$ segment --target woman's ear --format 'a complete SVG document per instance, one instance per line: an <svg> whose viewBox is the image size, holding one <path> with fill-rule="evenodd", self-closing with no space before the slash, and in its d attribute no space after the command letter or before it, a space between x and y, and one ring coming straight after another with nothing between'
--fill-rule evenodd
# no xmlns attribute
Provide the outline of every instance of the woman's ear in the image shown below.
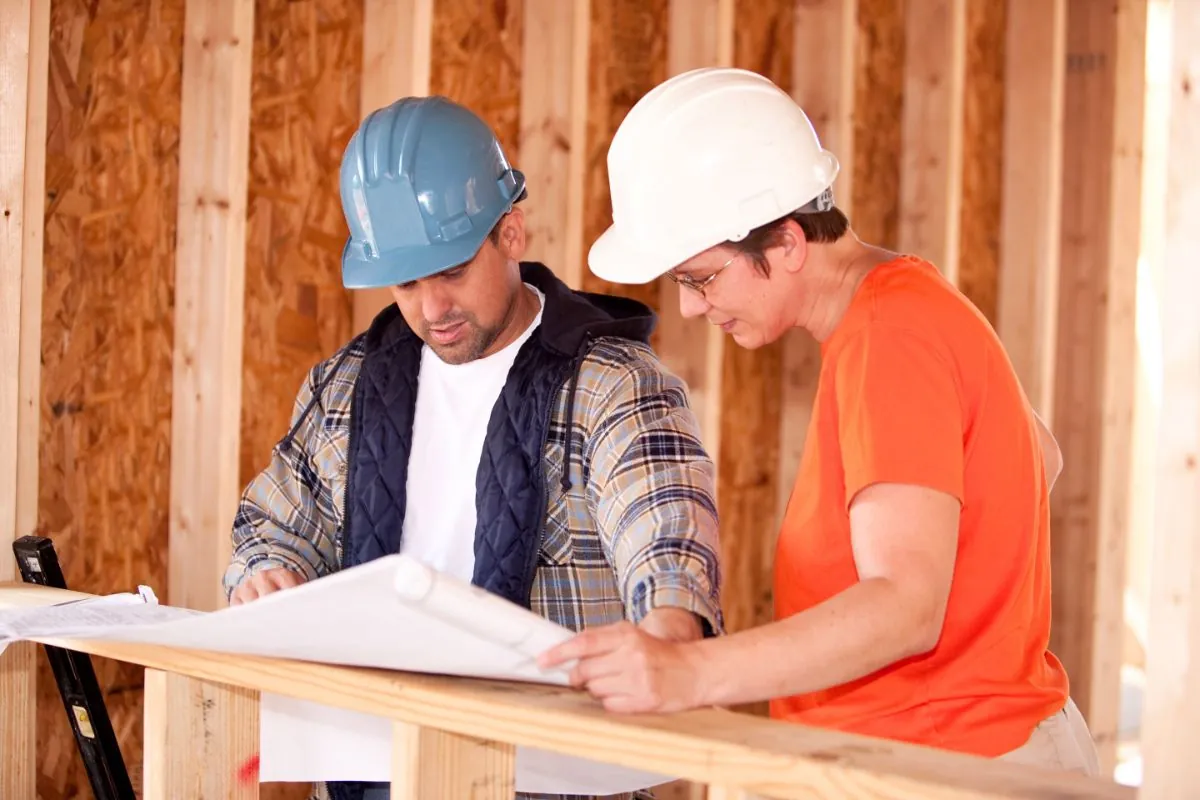
<svg viewBox="0 0 1200 800"><path fill-rule="evenodd" d="M780 249L781 261L785 270L792 273L798 273L805 262L807 254L807 240L801 227L795 220L788 218L779 230L777 245Z"/></svg>

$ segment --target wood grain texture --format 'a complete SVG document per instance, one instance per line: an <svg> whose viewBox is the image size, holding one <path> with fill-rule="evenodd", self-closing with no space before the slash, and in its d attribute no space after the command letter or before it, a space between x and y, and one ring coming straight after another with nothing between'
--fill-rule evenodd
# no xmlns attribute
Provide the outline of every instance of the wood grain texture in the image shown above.
<svg viewBox="0 0 1200 800"><path fill-rule="evenodd" d="M512 156L527 178L527 190L532 200L525 208L527 246L526 259L545 262L571 288L581 288L586 267L583 234L584 190L588 101L587 92L591 11L591 0L525 0L522 84L520 95L520 151Z"/></svg>
<svg viewBox="0 0 1200 800"><path fill-rule="evenodd" d="M960 800L1002 798L1065 800L1087 797L1133 800L1134 789L1074 774L1037 771L1002 762L708 709L669 715L612 715L585 694L563 687L449 678L127 644L71 641L71 647L209 681L318 702L477 738L538 748L637 769L672 773L695 782L720 784L783 800L825 798Z"/></svg>
<svg viewBox="0 0 1200 800"><path fill-rule="evenodd" d="M1157 227L1162 244L1162 258L1149 264L1148 292L1160 315L1154 328L1161 342L1162 403L1154 469L1157 511L1151 584L1150 635L1143 745L1146 764L1144 797L1182 800L1194 794L1200 782L1200 762L1186 745L1200 717L1200 687L1196 679L1196 652L1200 644L1200 597L1197 593L1200 562L1200 321L1194 299L1200 295L1200 270L1195 262L1200 243L1200 151L1200 62L1194 44L1200 40L1200 8L1193 4L1153 2L1150 46L1155 53L1171 52L1170 63L1155 62L1154 72L1164 74L1168 118L1159 113L1151 118L1164 140L1147 142L1166 152L1155 165L1164 193L1154 198L1158 215L1146 219Z"/></svg>
<svg viewBox="0 0 1200 800"><path fill-rule="evenodd" d="M242 400L248 169L251 80L255 6L252 0L188 0L184 35L179 154L179 179L172 407L170 533L168 598L175 605L212 611L226 604L221 579L231 557L231 531L241 486L238 470Z"/></svg>
<svg viewBox="0 0 1200 800"><path fill-rule="evenodd" d="M32 798L36 796L37 766L35 746L36 740L36 675L35 662L38 646L29 642L20 642L11 645L0 654L0 760L0 798Z"/></svg>
<svg viewBox="0 0 1200 800"><path fill-rule="evenodd" d="M433 35L430 91L465 105L485 120L494 130L506 155L513 161L518 150L524 6L521 0L454 0L454 2L435 2L433 10Z"/></svg>
<svg viewBox="0 0 1200 800"><path fill-rule="evenodd" d="M966 0L965 39L965 63L962 128L960 233L958 263L958 287L994 326L997 321L997 295L999 279L1000 225L1004 159L1005 43L1006 3L989 0ZM1036 122L1022 118L1023 125ZM1045 82L1039 77L1034 82L1041 85Z"/></svg>
<svg viewBox="0 0 1200 800"><path fill-rule="evenodd" d="M1063 97L1066 63L1066 0L1013 0L1008 7L1005 38L1004 117L1001 228L996 327L1032 406L1053 430L1054 360L1059 277L1063 142Z"/></svg>
<svg viewBox="0 0 1200 800"><path fill-rule="evenodd" d="M1145 65L1146 0L1070 0L1068 8L1060 282L1056 352L1055 434L1063 451L1065 466L1051 499L1053 594L1051 648L1063 661L1071 678L1072 694L1087 719L1100 753L1102 770L1114 764L1119 705L1126 531L1131 493L1131 458L1132 403L1135 391L1135 321L1139 217L1141 176L1142 90Z"/></svg>
<svg viewBox="0 0 1200 800"><path fill-rule="evenodd" d="M669 5L667 0L607 0L592 3L588 89L586 178L584 208L584 239L590 246L613 222L607 167L607 151L613 135L628 112L644 94L667 78L667 34L669 27ZM661 305L660 284L656 282L640 285L612 284L597 277L589 271L584 272L582 284L584 290L633 297L656 311Z"/></svg>
<svg viewBox="0 0 1200 800"><path fill-rule="evenodd" d="M186 797L207 800L258 800L259 782L239 780L241 765L258 752L258 692L150 669L145 671L145 717L146 745L143 796L145 800L175 800Z"/></svg>
<svg viewBox="0 0 1200 800"><path fill-rule="evenodd" d="M908 46L905 62L898 249L918 255L934 263L951 282L957 283L958 275L962 199L963 123L966 47L966 0L906 0L905 27Z"/></svg>
<svg viewBox="0 0 1200 800"><path fill-rule="evenodd" d="M312 365L334 354L351 336L352 302L341 281L341 257L346 231L337 184L342 151L358 126L363 36L362 1L322 0L257 0L251 89L244 329L241 372L244 397L240 419L239 488L268 464L274 446L289 428L297 392Z"/></svg>
<svg viewBox="0 0 1200 800"><path fill-rule="evenodd" d="M450 733L406 722L399 722L394 725L393 742L393 780L391 786L391 800L440 800L444 798L470 798L474 800L511 800L515 791L516 753L514 745Z"/></svg>
<svg viewBox="0 0 1200 800"><path fill-rule="evenodd" d="M40 411L42 298L49 34L49 1L8 0L0 3L0 365L0 419L4 427L0 439L0 581L18 577L9 541L35 532L38 506L38 454ZM21 642L0 652L0 751L9 760L0 771L0 797L35 797L37 778L37 723L36 646Z"/></svg>
<svg viewBox="0 0 1200 800"><path fill-rule="evenodd" d="M857 18L859 42L856 75L854 130L854 164L859 177L852 188L854 216L850 220L861 239L891 249L898 247L899 235L901 126L904 104L904 67L908 48L905 39L905 3L892 0L857 0L858 10Z"/></svg>
<svg viewBox="0 0 1200 800"><path fill-rule="evenodd" d="M184 10L183 0L104 0L92 3L65 0L51 3L46 143L44 277L42 288L41 363L37 531L53 539L69 586L98 594L131 590L142 581L166 597L175 266L181 75ZM38 796L49 800L85 794L87 782L47 661L38 655ZM97 658L94 667L123 754L131 765L135 789L139 786L142 745L141 669Z"/></svg>

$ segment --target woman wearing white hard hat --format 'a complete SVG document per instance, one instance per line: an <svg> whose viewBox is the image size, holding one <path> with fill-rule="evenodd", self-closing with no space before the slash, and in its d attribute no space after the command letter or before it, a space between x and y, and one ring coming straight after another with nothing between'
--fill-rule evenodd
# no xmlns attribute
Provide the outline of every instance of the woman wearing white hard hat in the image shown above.
<svg viewBox="0 0 1200 800"><path fill-rule="evenodd" d="M809 432L775 554L776 621L758 628L696 643L664 643L623 624L584 633L542 656L545 665L578 659L572 677L614 711L649 712L770 700L774 718L981 755L1096 774L1095 746L1070 696L1065 670L1048 648L1051 617L1049 491L1062 465L1058 447L1032 411L998 338L984 317L927 261L860 242L832 198L838 160L822 147L805 113L773 83L749 71L712 68L685 73L659 85L634 106L615 135L608 156L614 223L589 251L590 269L604 280L639 284L667 275L680 285L680 311L719 326L746 349L769 344L799 326L821 342L822 364Z"/></svg>

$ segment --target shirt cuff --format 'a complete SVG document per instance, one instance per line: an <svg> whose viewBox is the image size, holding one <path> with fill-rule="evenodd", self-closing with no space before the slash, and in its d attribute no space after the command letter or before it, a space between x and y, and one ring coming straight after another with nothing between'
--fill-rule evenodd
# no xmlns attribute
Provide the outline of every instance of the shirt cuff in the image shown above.
<svg viewBox="0 0 1200 800"><path fill-rule="evenodd" d="M633 588L630 606L630 615L633 622L640 623L650 611L659 608L680 608L691 612L697 616L702 624L704 638L720 635L724 632L724 622L719 604L707 584L691 573L678 572L674 573L657 573L638 582Z"/></svg>

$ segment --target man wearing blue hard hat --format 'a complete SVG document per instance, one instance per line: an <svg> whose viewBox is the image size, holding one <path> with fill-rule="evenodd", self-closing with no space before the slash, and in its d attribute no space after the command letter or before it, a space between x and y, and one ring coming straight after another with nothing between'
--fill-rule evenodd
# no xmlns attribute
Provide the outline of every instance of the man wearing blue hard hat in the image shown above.
<svg viewBox="0 0 1200 800"><path fill-rule="evenodd" d="M297 396L294 420L267 467L244 491L233 529L233 556L224 584L232 603L244 601L401 551L574 629L624 622L666 639L695 639L721 631L714 473L682 382L663 367L647 344L655 317L637 301L572 291L544 265L523 261L525 176L510 166L490 128L472 112L443 98L405 98L368 116L347 146L340 171L341 199L351 233L343 255L343 279L348 288L390 287L395 302L334 356L313 368ZM327 787L333 799L370 797L380 788L340 783Z"/></svg>

